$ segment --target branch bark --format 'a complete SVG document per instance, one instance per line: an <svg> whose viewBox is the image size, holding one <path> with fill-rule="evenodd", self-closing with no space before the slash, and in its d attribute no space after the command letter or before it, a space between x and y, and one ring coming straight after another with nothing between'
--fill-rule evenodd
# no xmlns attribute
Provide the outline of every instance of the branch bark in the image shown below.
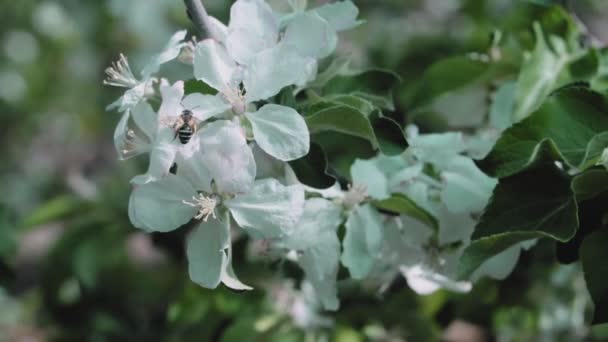
<svg viewBox="0 0 608 342"><path fill-rule="evenodd" d="M212 35L211 26L209 16L201 0L183 0L187 8L187 12L188 16L195 26L201 33L205 38L213 38Z"/></svg>

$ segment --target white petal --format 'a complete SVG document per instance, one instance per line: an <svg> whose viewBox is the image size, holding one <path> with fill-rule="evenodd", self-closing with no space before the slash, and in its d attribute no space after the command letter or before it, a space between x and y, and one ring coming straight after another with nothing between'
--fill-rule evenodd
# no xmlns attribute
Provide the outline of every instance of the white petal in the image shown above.
<svg viewBox="0 0 608 342"><path fill-rule="evenodd" d="M516 265L519 258L522 247L522 244L516 244L485 261L474 273L470 279L477 280L485 276L498 280L503 280L512 272Z"/></svg>
<svg viewBox="0 0 608 342"><path fill-rule="evenodd" d="M458 155L451 158L449 162L445 167L445 171L440 174L445 184L441 192L442 201L445 203L449 210L455 213L472 212L479 212L483 210L490 198L497 181L485 175L475 164L470 158Z"/></svg>
<svg viewBox="0 0 608 342"><path fill-rule="evenodd" d="M221 95L208 95L197 93L187 95L182 102L183 107L192 111L195 118L202 122L210 118L220 114L230 109L231 105L222 98Z"/></svg>
<svg viewBox="0 0 608 342"><path fill-rule="evenodd" d="M109 111L116 109L120 112L124 112L132 108L145 99L146 82L142 82L134 87L127 90L125 92L122 96L110 105L106 107L106 110Z"/></svg>
<svg viewBox="0 0 608 342"><path fill-rule="evenodd" d="M283 234L289 234L294 228L302 215L304 204L304 192L302 187L298 185L288 186L284 186L274 179L268 179L256 182L253 188L250 192L244 195L240 195L223 203L229 208L236 222L243 228L250 230L252 234L258 237L270 238L279 236Z"/></svg>
<svg viewBox="0 0 608 342"><path fill-rule="evenodd" d="M336 232L342 221L342 208L330 201L319 198L313 198L306 202L304 212L293 233L280 242L280 246L298 251L298 263L306 273L306 277L314 287L325 309L336 310L339 304L337 297L336 282L339 265L340 251L340 242Z"/></svg>
<svg viewBox="0 0 608 342"><path fill-rule="evenodd" d="M238 125L226 120L219 120L209 124L202 129L200 133L200 157L204 165L209 171L210 175L214 180L218 190L221 193L235 194L249 191L253 184L256 174L256 167L254 158L252 153L246 142L243 131Z"/></svg>
<svg viewBox="0 0 608 342"><path fill-rule="evenodd" d="M191 220L197 211L197 209L187 205L181 201L190 199L197 194L187 181L171 174L158 181L140 185L136 185L131 195L129 203L129 211L132 224L137 227L151 231L164 232L171 231L185 224Z"/></svg>
<svg viewBox="0 0 608 342"><path fill-rule="evenodd" d="M255 56L264 50L272 47L276 45L276 41L265 41L263 37L259 35L254 31L243 28L231 29L226 39L226 47L231 57L237 62L242 65L248 65Z"/></svg>
<svg viewBox="0 0 608 342"><path fill-rule="evenodd" d="M317 58L324 58L330 55L336 48L338 38L335 30L330 26L328 22L315 13L308 12L297 15L289 24L282 39L282 43L288 44L294 46L302 55Z"/></svg>
<svg viewBox="0 0 608 342"><path fill-rule="evenodd" d="M193 64L194 66L194 74L197 80L201 80L218 91L222 92L233 86L233 79L237 68L236 64L228 54L225 48L215 40L207 39L196 45Z"/></svg>
<svg viewBox="0 0 608 342"><path fill-rule="evenodd" d="M253 288L241 282L236 275L233 269L232 264L232 249L230 245L228 246L227 253L228 259L226 267L222 271L221 278L221 282L226 286L234 290L252 290Z"/></svg>
<svg viewBox="0 0 608 342"><path fill-rule="evenodd" d="M132 136L128 135L130 130L129 126L131 115L129 111L124 113L116 127L114 133L114 144L120 160L124 160L150 151L150 141L147 139L139 137L134 131Z"/></svg>
<svg viewBox="0 0 608 342"><path fill-rule="evenodd" d="M160 143L153 146L150 155L149 167L147 173L142 175L137 176L132 179L130 183L137 184L144 184L158 180L168 175L171 168L174 162L176 153L176 149L174 145L170 143Z"/></svg>
<svg viewBox="0 0 608 342"><path fill-rule="evenodd" d="M419 294L424 295L432 294L433 293L441 288L456 292L467 292L471 290L472 286L471 282L459 281L453 280L441 274L420 265L407 268L401 268L402 273L406 279L410 288Z"/></svg>
<svg viewBox="0 0 608 342"><path fill-rule="evenodd" d="M181 104L182 99L184 95L184 85L183 81L177 81L171 86L166 79L161 80L160 89L162 100L162 102L158 112L159 120L163 120L163 118L167 118L176 117L180 115L183 110L183 106Z"/></svg>
<svg viewBox="0 0 608 342"><path fill-rule="evenodd" d="M228 258L226 251L230 245L230 238L229 231L226 224L212 218L205 222L201 222L197 228L190 234L188 238L186 251L189 265L189 274L192 281L206 288L216 288L219 284L221 280L222 274L228 263Z"/></svg>
<svg viewBox="0 0 608 342"><path fill-rule="evenodd" d="M442 206L439 210L436 216L439 222L439 243L442 245L458 242L463 242L468 243L473 232L476 222L469 213L453 213L444 206Z"/></svg>
<svg viewBox="0 0 608 342"><path fill-rule="evenodd" d="M212 192L211 184L212 178L209 171L205 166L203 160L198 153L194 153L190 156L186 156L181 153L176 157L177 169L176 174L190 182L194 189L208 193Z"/></svg>
<svg viewBox="0 0 608 342"><path fill-rule="evenodd" d="M358 8L349 0L345 1L339 1L313 9L313 11L329 22L332 27L337 31L341 31L351 29L362 23L356 19L359 13Z"/></svg>
<svg viewBox="0 0 608 342"><path fill-rule="evenodd" d="M346 229L346 233L343 240L343 251L341 261L349 270L352 278L357 279L364 279L370 272L382 247L383 229L382 217L369 203L354 209L349 216L345 225Z"/></svg>
<svg viewBox="0 0 608 342"><path fill-rule="evenodd" d="M278 23L270 6L263 0L238 0L231 6L229 29L229 34L236 30L243 30L251 32L262 39L266 46L272 46L278 39Z"/></svg>
<svg viewBox="0 0 608 342"><path fill-rule="evenodd" d="M285 237L279 244L284 248L302 251L315 246L320 242L319 234L327 232L334 234L342 222L342 208L333 202L320 198L313 198L306 201L303 213L293 233Z"/></svg>
<svg viewBox="0 0 608 342"><path fill-rule="evenodd" d="M214 39L223 44L225 44L226 38L228 33L228 29L226 25L225 25L220 21L216 18L212 16L209 16L209 26L208 28L210 32L210 36Z"/></svg>
<svg viewBox="0 0 608 342"><path fill-rule="evenodd" d="M154 56L147 66L143 69L142 74L143 78L146 79L158 71L161 65L177 58L184 44L183 40L185 39L187 33L186 29L175 33L170 39L168 43L162 51L158 55Z"/></svg>
<svg viewBox="0 0 608 342"><path fill-rule="evenodd" d="M265 152L278 159L284 161L294 160L304 156L308 153L310 146L310 138L307 126L304 119L293 108L272 104L267 104L254 113L245 113L251 124L256 142Z"/></svg>
<svg viewBox="0 0 608 342"><path fill-rule="evenodd" d="M150 104L146 102L140 102L132 111L132 116L135 123L150 140L153 140L155 136L157 131L158 119L157 115Z"/></svg>
<svg viewBox="0 0 608 342"><path fill-rule="evenodd" d="M363 160L356 159L350 169L353 185L365 185L368 195L375 199L380 200L385 199L390 197L390 195L385 174L379 169L375 160Z"/></svg>
<svg viewBox="0 0 608 342"><path fill-rule="evenodd" d="M269 98L279 93L282 88L292 85L304 85L316 75L317 67L315 59L308 57L302 56L293 46L282 43L272 48L267 49L256 55L251 61L245 71L243 83L246 90L246 98L248 102L252 102Z"/></svg>

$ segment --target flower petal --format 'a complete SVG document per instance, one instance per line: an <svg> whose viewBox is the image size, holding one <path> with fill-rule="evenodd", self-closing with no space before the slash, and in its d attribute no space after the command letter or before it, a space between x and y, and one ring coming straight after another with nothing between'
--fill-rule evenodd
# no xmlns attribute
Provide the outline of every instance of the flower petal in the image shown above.
<svg viewBox="0 0 608 342"><path fill-rule="evenodd" d="M264 49L274 46L278 40L279 32L278 23L270 6L263 0L238 0L231 8L229 28L227 40L227 47L230 53L235 60L242 64L247 64L252 57ZM242 48L244 43L247 48Z"/></svg>
<svg viewBox="0 0 608 342"><path fill-rule="evenodd" d="M265 49L270 48L276 45L276 41L270 41L266 40L256 32L243 28L231 29L226 39L226 47L231 57L237 62L242 65L248 65L254 57Z"/></svg>
<svg viewBox="0 0 608 342"><path fill-rule="evenodd" d="M449 210L455 213L474 212L480 212L487 204L497 183L495 179L489 177L482 172L475 164L472 159L458 155L450 159L450 161L446 166L445 171L440 173L445 185L441 192L442 201L445 203Z"/></svg>
<svg viewBox="0 0 608 342"><path fill-rule="evenodd" d="M296 225L302 214L304 205L304 189L299 185L285 186L273 179L257 181L249 193L227 200L224 203L229 209L236 222L243 228L249 230L255 237L271 238L290 233Z"/></svg>
<svg viewBox="0 0 608 342"><path fill-rule="evenodd" d="M267 104L254 113L245 113L251 124L256 142L265 152L278 159L283 161L287 161L297 159L307 154L310 148L310 138L308 128L304 119L293 108L272 104Z"/></svg>
<svg viewBox="0 0 608 342"><path fill-rule="evenodd" d="M188 31L183 30L175 33L170 39L168 43L165 47L159 54L155 55L142 71L142 75L144 79L148 79L150 76L158 71L161 65L177 58L183 46L185 45L184 40Z"/></svg>
<svg viewBox="0 0 608 342"><path fill-rule="evenodd" d="M324 58L330 55L336 48L338 39L336 31L330 26L328 22L313 12L298 14L288 25L281 43L288 44L294 46L302 55L317 58Z"/></svg>
<svg viewBox="0 0 608 342"><path fill-rule="evenodd" d="M236 290L252 290L253 288L241 282L237 277L233 269L232 264L232 249L230 245L227 250L228 261L226 267L222 271L221 278L221 282L226 286L231 289Z"/></svg>
<svg viewBox="0 0 608 342"><path fill-rule="evenodd" d="M218 91L223 92L228 88L231 88L237 67L236 63L232 59L228 54L225 48L215 40L207 39L196 45L193 64L194 66L194 74L197 79L201 80Z"/></svg>
<svg viewBox="0 0 608 342"><path fill-rule="evenodd" d="M381 216L371 205L367 204L356 208L349 216L345 225L346 229L346 233L343 240L343 251L341 261L349 270L352 278L357 279L362 279L370 273L378 255L382 247L383 225Z"/></svg>
<svg viewBox="0 0 608 342"><path fill-rule="evenodd" d="M219 120L209 124L200 131L200 158L214 180L219 192L231 194L246 192L252 187L256 174L256 167L254 158L250 148L247 145L242 129L238 125L226 120Z"/></svg>
<svg viewBox="0 0 608 342"><path fill-rule="evenodd" d="M141 175L134 177L130 182L134 184L144 184L158 180L169 174L169 171L174 162L176 153L176 149L174 145L170 143L158 143L152 147L150 154L150 158L148 170L146 174Z"/></svg>
<svg viewBox="0 0 608 342"><path fill-rule="evenodd" d="M279 93L282 88L292 85L304 85L316 75L317 68L316 59L303 56L291 45L281 43L274 47L263 51L255 56L251 61L244 73L244 78L243 83L246 90L246 98L248 102L252 102L269 98Z"/></svg>
<svg viewBox="0 0 608 342"><path fill-rule="evenodd" d="M228 227L217 219L212 218L205 222L201 222L189 236L187 242L186 252L189 265L189 273L191 280L203 287L212 289L217 287L221 280L222 274L228 262L228 257L225 250L230 247L230 236Z"/></svg>
<svg viewBox="0 0 608 342"><path fill-rule="evenodd" d="M342 209L333 202L319 198L314 198L306 201L303 214L292 234L280 241L279 246L300 252L298 262L306 274L307 279L311 282L325 308L329 310L336 310L339 306L336 291L336 282L339 265L340 251L340 243L336 232L342 221Z"/></svg>
<svg viewBox="0 0 608 342"><path fill-rule="evenodd" d="M194 189L208 193L212 192L211 184L212 178L207 168L205 167L203 159L196 152L191 155L184 155L183 153L179 153L176 159L177 167L176 175L189 181L192 185Z"/></svg>
<svg viewBox="0 0 608 342"><path fill-rule="evenodd" d="M145 141L138 137L133 131L133 136L131 136L129 125L131 115L129 111L124 113L116 127L114 133L114 144L120 160L125 160L149 151L150 147L149 141Z"/></svg>
<svg viewBox="0 0 608 342"><path fill-rule="evenodd" d="M159 119L175 117L180 115L183 110L183 106L181 104L182 99L184 95L184 81L177 81L171 86L166 79L161 79L160 89L162 100L162 102L158 112Z"/></svg>
<svg viewBox="0 0 608 342"><path fill-rule="evenodd" d="M150 140L153 140L155 136L157 131L158 119L157 115L150 104L146 102L140 102L132 111L132 116L134 121L138 127Z"/></svg>
<svg viewBox="0 0 608 342"><path fill-rule="evenodd" d="M352 165L350 171L353 185L365 185L368 195L377 200L385 199L390 197L388 186L388 181L384 173L379 168L376 160L365 160L357 159Z"/></svg>
<svg viewBox="0 0 608 342"><path fill-rule="evenodd" d="M124 95L105 108L109 111L116 109L120 112L124 112L132 108L139 103L145 99L145 91L147 86L147 82L142 82L131 88L125 91Z"/></svg>
<svg viewBox="0 0 608 342"><path fill-rule="evenodd" d="M195 118L202 122L210 118L220 114L230 109L231 105L222 98L221 95L208 95L197 93L186 95L182 101L184 108L192 111Z"/></svg>
<svg viewBox="0 0 608 342"><path fill-rule="evenodd" d="M226 25L216 18L212 16L209 16L209 26L208 28L210 32L210 37L211 37L219 42L223 44L225 44L226 38L228 33L228 29Z"/></svg>
<svg viewBox="0 0 608 342"><path fill-rule="evenodd" d="M165 177L155 182L135 186L129 202L129 211L132 224L137 227L150 231L163 232L169 232L189 222L198 210L181 202L188 199L189 200L197 194L187 181L174 175L170 174Z"/></svg>
<svg viewBox="0 0 608 342"><path fill-rule="evenodd" d="M471 290L472 286L471 282L461 281L456 281L442 274L438 273L433 270L421 265L416 265L412 267L402 267L401 272L405 277L410 288L420 295L429 295L442 288L450 291L463 293Z"/></svg>
<svg viewBox="0 0 608 342"><path fill-rule="evenodd" d="M345 1L340 1L332 3L311 10L315 12L323 18L337 31L341 31L351 29L361 24L363 22L356 19L359 13L358 8L349 0Z"/></svg>

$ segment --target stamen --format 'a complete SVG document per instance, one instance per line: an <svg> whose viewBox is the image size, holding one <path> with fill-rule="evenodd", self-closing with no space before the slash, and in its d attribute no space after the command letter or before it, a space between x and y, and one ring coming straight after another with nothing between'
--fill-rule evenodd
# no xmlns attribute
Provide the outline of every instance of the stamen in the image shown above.
<svg viewBox="0 0 608 342"><path fill-rule="evenodd" d="M198 196L192 196L193 202L189 202L185 200L182 201L183 203L192 207L199 208L199 210L195 218L199 220L202 219L205 223L210 215L211 216L216 219L215 209L217 205L217 199L213 196L206 197L202 194L198 194Z"/></svg>
<svg viewBox="0 0 608 342"><path fill-rule="evenodd" d="M231 87L227 86L222 92L224 99L232 105L232 109L235 114L243 114L246 109L246 102L243 90L238 87Z"/></svg>
<svg viewBox="0 0 608 342"><path fill-rule="evenodd" d="M107 79L103 81L104 84L119 87L132 88L139 84L139 82L134 75L130 68L127 58L121 53L118 61L112 63L112 65L105 70L106 76L107 74Z"/></svg>

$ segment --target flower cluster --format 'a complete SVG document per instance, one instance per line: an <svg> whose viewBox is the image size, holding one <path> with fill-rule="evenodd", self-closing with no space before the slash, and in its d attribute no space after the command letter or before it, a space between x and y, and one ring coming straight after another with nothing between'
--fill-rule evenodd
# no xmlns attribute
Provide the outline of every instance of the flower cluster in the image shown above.
<svg viewBox="0 0 608 342"><path fill-rule="evenodd" d="M456 280L456 264L470 240L476 222L497 182L483 174L471 159L486 154L484 137L466 137L460 133L420 135L414 125L405 129L409 146L407 150L384 147L392 156L381 154L370 160L356 159L346 168L341 180L328 189L317 189L301 183L289 162L305 157L309 153L311 143L308 122L313 133L327 129L368 139L377 152L385 152L374 126L402 128L382 116L382 110L389 107L378 96L367 94L359 88L339 87L347 92L323 97L316 92L348 68L336 61L318 74L319 61L331 55L336 48L338 32L359 25L357 8L349 1L339 2L306 11L305 1L290 1L292 13L276 13L262 0L237 0L231 9L229 26L208 17L210 37L201 41L187 40L185 31L176 33L165 48L143 69L140 79L135 77L124 56L108 70L108 84L129 88L111 107L124 113L115 132L115 143L121 159L147 153L150 159L147 172L134 178L128 214L134 226L150 232L168 232L188 224L195 226L188 238L186 249L191 280L211 289L222 283L233 289L251 289L237 279L232 264L232 229L241 228L252 240L262 240L272 253L299 264L307 278L301 283L311 308L338 310L337 282L339 267L343 264L353 279L377 281L383 286L398 275L404 276L412 289L424 295L443 288L455 291L469 291L472 283ZM513 267L524 244L518 244L489 260L473 277L505 277ZM161 65L176 59L192 66L193 80L170 81L155 77ZM280 100L285 91L291 93L293 105ZM304 105L295 100L306 88ZM349 126L348 117L339 115L350 115L358 127ZM338 232L343 225L346 231L341 242ZM493 266L496 262L502 264L499 274ZM312 110L303 119L300 110Z"/></svg>
<svg viewBox="0 0 608 342"><path fill-rule="evenodd" d="M168 232L190 223L196 226L189 236L186 248L191 279L204 287L213 288L222 283L234 289L251 289L236 278L232 267L231 248L231 229L238 226L253 238L276 239L293 236L294 230L307 208L304 187L299 184L282 182L259 174L254 151L280 164L303 157L309 152L310 138L306 122L296 109L274 103L275 96L288 86L304 87L316 78L318 60L330 55L336 48L338 32L358 25L356 8L350 1L331 4L307 11L302 2L292 2L293 12L277 15L264 0L237 0L231 8L230 21L227 26L215 18L209 17L211 37L201 41L186 40L186 31L177 32L162 51L136 77L124 55L107 70L106 84L127 88L126 93L108 107L123 113L113 136L120 159L125 159L142 154L149 154L149 166L146 173L132 179L133 189L129 202L129 217L134 226L150 232ZM162 65L175 60L192 63L194 82L202 82L214 90L203 93L190 91L183 80L172 82L157 75ZM160 98L160 106L154 104Z"/></svg>

